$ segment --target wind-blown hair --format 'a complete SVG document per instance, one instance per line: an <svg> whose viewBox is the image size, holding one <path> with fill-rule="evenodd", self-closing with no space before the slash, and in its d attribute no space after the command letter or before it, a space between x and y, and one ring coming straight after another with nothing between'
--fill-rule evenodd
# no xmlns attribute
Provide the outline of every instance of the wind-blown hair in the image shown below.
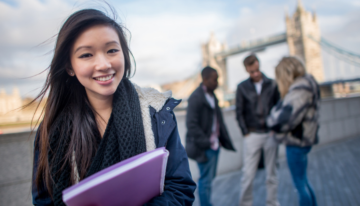
<svg viewBox="0 0 360 206"><path fill-rule="evenodd" d="M66 121L66 131L62 129L61 133L70 135L70 144L64 158L64 164L62 168L67 164L72 163L73 152L75 152L76 161L80 179L84 178L91 163L92 156L96 150L97 144L96 135L93 131L98 131L97 123L94 116L95 112L88 99L84 88L76 77L70 76L66 71L72 68L70 57L71 51L74 43L81 33L91 27L98 25L103 25L108 26L114 29L118 35L123 53L125 62L124 78L128 78L131 74L131 63L130 58L131 52L128 46L123 28L115 19L117 13L112 9L115 18L110 18L104 13L98 10L92 9L85 9L73 13L65 22L59 31L54 51L54 56L48 69L49 71L45 84L40 93L34 100L42 100L48 91L48 98L43 113L43 119L38 131L39 137L36 142L36 147L39 151L39 157L35 182L38 189L45 187L52 196L52 186L53 184L50 173L51 169L51 160L48 159L49 141L49 136L53 130L56 119L61 113L71 117L71 124ZM71 171L71 184L74 184L74 170Z"/></svg>
<svg viewBox="0 0 360 206"><path fill-rule="evenodd" d="M285 57L281 59L281 60L278 64L275 69L276 79L280 93L282 98L286 95L291 85L297 77L300 77L305 75L306 74L306 70L304 64L298 58L294 57Z"/></svg>

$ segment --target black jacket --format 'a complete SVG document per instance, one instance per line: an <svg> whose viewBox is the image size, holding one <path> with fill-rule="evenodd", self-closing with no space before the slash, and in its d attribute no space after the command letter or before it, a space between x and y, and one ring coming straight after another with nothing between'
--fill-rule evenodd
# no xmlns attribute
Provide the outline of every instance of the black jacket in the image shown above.
<svg viewBox="0 0 360 206"><path fill-rule="evenodd" d="M240 83L237 88L236 95L236 118L243 135L245 135L251 132L259 132L261 133L269 131L265 120L271 109L277 103L280 98L280 95L275 81L266 77L263 73L263 81L261 93L260 95L257 94L254 83L250 78Z"/></svg>
<svg viewBox="0 0 360 206"><path fill-rule="evenodd" d="M186 122L187 131L186 138L186 151L189 157L200 163L208 161L205 152L205 151L211 147L210 139L213 121L214 113L215 111L220 125L220 132L219 139L220 145L227 149L235 151L231 140L226 128L223 120L222 113L218 105L218 101L214 93L215 101L215 109L211 108L211 107L206 98L205 93L202 88L202 83L191 95L188 100L188 105L187 109Z"/></svg>

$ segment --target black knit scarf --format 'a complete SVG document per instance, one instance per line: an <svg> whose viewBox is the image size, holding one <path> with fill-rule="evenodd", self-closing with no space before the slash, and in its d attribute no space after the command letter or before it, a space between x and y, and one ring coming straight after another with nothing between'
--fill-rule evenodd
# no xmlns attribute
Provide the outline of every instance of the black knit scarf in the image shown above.
<svg viewBox="0 0 360 206"><path fill-rule="evenodd" d="M103 137L102 139L99 138L97 151L93 156L91 165L88 170L86 176L89 176L114 164L131 157L146 151L146 143L140 106L138 95L132 83L128 79L123 78L114 95L113 102L113 110ZM61 169L63 158L68 148L70 140L70 134L60 134L60 132L52 132L49 138L50 142L49 159L50 170L53 181L53 201L55 206L61 205L65 205L62 200L62 191L70 186L71 170L71 164L66 164L65 168ZM55 127L59 127L66 125L71 128L71 115L66 115L59 121L56 122L63 125L54 125Z"/></svg>

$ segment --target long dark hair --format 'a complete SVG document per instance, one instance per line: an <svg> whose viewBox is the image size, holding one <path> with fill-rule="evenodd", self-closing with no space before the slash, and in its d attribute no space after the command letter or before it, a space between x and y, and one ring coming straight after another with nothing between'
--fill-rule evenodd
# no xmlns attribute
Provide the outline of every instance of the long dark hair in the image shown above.
<svg viewBox="0 0 360 206"><path fill-rule="evenodd" d="M70 60L70 52L75 41L82 32L91 27L97 25L104 25L112 27L118 34L124 57L125 63L125 67L124 78L128 78L131 74L131 63L130 58L131 52L128 46L123 28L115 21L116 14L113 9L114 19L110 18L104 13L98 10L92 9L85 9L73 13L64 23L58 35L52 61L49 67L49 72L44 86L39 94L34 101L38 99L42 100L48 91L48 98L43 113L43 119L38 132L39 134L35 145L39 152L39 157L35 182L38 189L45 187L52 196L52 187L53 183L51 177L51 160L48 159L48 154L50 147L49 136L54 129L54 124L58 116L65 113L66 116L71 116L71 122L65 122L66 126L58 132L70 135L70 143L64 156L62 168L67 164L72 164L73 151L75 153L77 167L80 179L84 178L91 163L91 159L97 148L97 144L96 133L94 133L94 127L97 131L97 124L94 115L95 112L88 99L85 90L76 77L71 77L66 71L72 68ZM74 171L72 168L71 173L71 184L74 184Z"/></svg>

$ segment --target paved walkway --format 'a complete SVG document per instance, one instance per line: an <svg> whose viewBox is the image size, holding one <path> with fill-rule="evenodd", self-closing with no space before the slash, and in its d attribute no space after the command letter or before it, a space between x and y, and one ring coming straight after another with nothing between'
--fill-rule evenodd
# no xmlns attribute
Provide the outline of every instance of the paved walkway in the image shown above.
<svg viewBox="0 0 360 206"><path fill-rule="evenodd" d="M308 174L309 180L313 187L317 196L318 206L360 206L360 137L344 140L316 147L310 152L309 157ZM214 206L233 206L238 205L238 201L239 197L241 172L237 171L226 175L218 176L213 183L213 192L212 201ZM298 201L296 192L293 186L290 174L287 165L286 160L283 158L278 160L278 173L279 179L278 196L281 206L298 206ZM256 175L253 188L254 206L265 206L266 191L265 184L265 170L259 170ZM196 199L194 206L199 206L197 190L196 193Z"/></svg>

